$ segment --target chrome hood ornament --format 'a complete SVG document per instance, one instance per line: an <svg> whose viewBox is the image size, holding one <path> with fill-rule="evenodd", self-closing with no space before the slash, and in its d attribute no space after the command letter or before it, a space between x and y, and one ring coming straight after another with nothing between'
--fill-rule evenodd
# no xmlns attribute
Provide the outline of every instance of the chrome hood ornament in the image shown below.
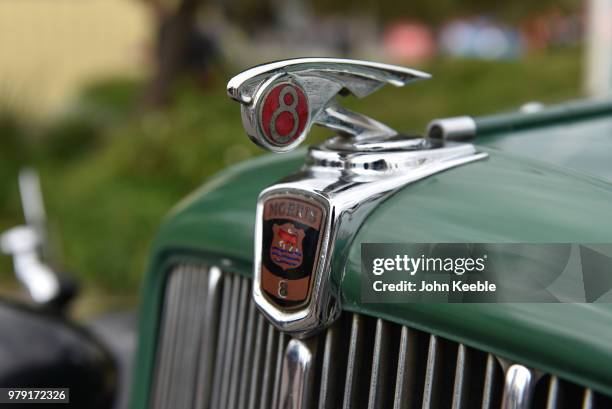
<svg viewBox="0 0 612 409"><path fill-rule="evenodd" d="M265 189L258 198L256 225L253 296L258 307L277 328L298 336L306 336L330 324L340 313L339 296L347 253L355 233L367 215L378 203L403 186L444 170L487 157L470 144L448 142L442 139L405 136L373 119L342 107L335 97L351 94L362 98L388 84L401 86L417 80L428 79L430 75L413 69L364 61L327 58L303 58L270 63L246 70L230 80L227 87L228 96L241 104L242 120L248 136L257 144L272 152L286 152L294 149L303 142L314 123L335 131L335 135L323 143L310 148L302 170Z"/></svg>
<svg viewBox="0 0 612 409"><path fill-rule="evenodd" d="M242 104L242 117L244 126L250 138L256 143L266 149L275 152L286 152L294 149L303 142L313 124L321 125L354 138L355 142L369 139L394 136L397 132L383 124L361 114L353 112L340 106L335 99L338 94L345 96L350 94L363 98L387 84L402 86L413 81L430 78L429 74L408 68L371 62L330 58L302 58L271 63L255 67L240 73L229 81L227 88L228 96Z"/></svg>

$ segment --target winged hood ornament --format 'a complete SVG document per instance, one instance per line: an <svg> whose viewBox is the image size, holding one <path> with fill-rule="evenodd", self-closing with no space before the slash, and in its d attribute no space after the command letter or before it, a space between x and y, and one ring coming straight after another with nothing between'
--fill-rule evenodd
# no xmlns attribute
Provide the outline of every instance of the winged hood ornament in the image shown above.
<svg viewBox="0 0 612 409"><path fill-rule="evenodd" d="M265 189L258 198L256 222L253 297L260 310L277 328L297 336L306 336L330 324L340 313L340 295L345 261L354 236L361 223L378 203L403 186L449 168L485 158L473 145L423 137L405 136L386 125L360 113L353 112L340 105L340 97L350 95L362 98L387 85L400 86L416 81L430 78L429 74L408 68L365 61L329 58L300 58L261 65L244 71L231 79L227 87L228 96L241 104L242 121L247 134L255 143L268 150L279 153L291 151L303 142L314 124L333 130L333 136L321 144L310 148L303 169Z"/></svg>
<svg viewBox="0 0 612 409"><path fill-rule="evenodd" d="M275 62L255 67L240 73L229 81L227 88L228 96L241 103L243 124L250 138L265 149L276 152L286 152L294 149L303 142L313 124L329 128L342 134L355 138L355 142L371 138L391 137L398 133L387 126L364 115L353 112L340 106L335 96L346 96L350 94L362 99L388 84L400 87L412 82L431 78L429 74L416 70L393 65L354 60L329 58L301 58L297 59Z"/></svg>

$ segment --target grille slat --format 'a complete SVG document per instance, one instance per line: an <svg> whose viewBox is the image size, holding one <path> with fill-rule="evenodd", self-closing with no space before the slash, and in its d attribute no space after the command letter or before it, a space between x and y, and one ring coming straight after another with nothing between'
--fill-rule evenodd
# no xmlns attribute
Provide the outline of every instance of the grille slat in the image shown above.
<svg viewBox="0 0 612 409"><path fill-rule="evenodd" d="M412 403L417 399L413 399L415 392L417 363L416 350L416 332L404 326L401 329L400 342L398 356L398 364L394 394L394 409L411 409L415 407Z"/></svg>
<svg viewBox="0 0 612 409"><path fill-rule="evenodd" d="M266 333L267 325L263 317L259 316L257 324L257 331L254 352L253 366L251 374L251 383L248 404L249 409L255 409L257 406L258 398L260 397L261 381L261 375L263 371L265 349L266 343Z"/></svg>
<svg viewBox="0 0 612 409"><path fill-rule="evenodd" d="M246 332L244 336L245 348L243 359L241 372L247 374L251 374L254 360L253 352L255 347L256 330L258 323L259 315L254 304L250 299L250 290L246 297L249 297L248 308L248 318ZM248 401L250 382L246 379L242 379L239 383L239 389L237 393L237 400L236 408L245 408ZM240 379L238 373L236 379Z"/></svg>
<svg viewBox="0 0 612 409"><path fill-rule="evenodd" d="M363 349L364 335L363 323L362 322L363 318L359 315L353 313L348 354L348 358L343 399L343 409L355 408L359 397L357 391L361 360L359 358Z"/></svg>
<svg viewBox="0 0 612 409"><path fill-rule="evenodd" d="M245 338L244 334L246 327L246 318L248 302L249 286L248 280L244 278L240 278L240 289L238 299L235 301L237 305L237 315L235 323L235 336L230 338L230 342L233 342L233 351L231 359L231 369L228 383L227 405L223 407L234 408L236 404L238 384L239 383L243 349Z"/></svg>
<svg viewBox="0 0 612 409"><path fill-rule="evenodd" d="M214 341L218 335L218 325L222 286L222 273L218 268L214 267L209 270L206 279L206 290L203 296L205 304L205 309L202 336L202 340L198 356L200 365L196 385L200 386L196 388L195 405L196 408L205 408L210 399L211 387L211 382L213 375L213 367L215 360L216 344Z"/></svg>
<svg viewBox="0 0 612 409"><path fill-rule="evenodd" d="M200 326L194 325L197 320L201 318L201 312L204 302L189 303L186 308L186 312L183 323L186 327L184 330L187 335L184 339L179 351L180 360L182 363L183 369L179 372L176 380L179 385L184 384L189 384L195 376L197 372L197 362L192 358L187 355L191 353L197 353L199 347L200 335L198 330ZM192 265L188 270L189 277L186 281L187 289L189 298L194 300L203 292L204 288L201 288L203 275L199 274ZM173 400L179 403L180 407L188 407L192 405L193 394L177 393Z"/></svg>
<svg viewBox="0 0 612 409"><path fill-rule="evenodd" d="M484 386L482 405L482 409L493 409L499 406L500 392L502 389L502 379L498 364L495 357L491 354L488 354L487 357Z"/></svg>
<svg viewBox="0 0 612 409"><path fill-rule="evenodd" d="M272 403L271 408L277 408L278 406L279 393L281 381L282 367L282 362L285 351L286 341L287 343L287 337L285 333L280 333L278 339L277 351L276 360L276 364L274 372L274 379L272 391Z"/></svg>
<svg viewBox="0 0 612 409"><path fill-rule="evenodd" d="M435 407L438 396L436 392L437 386L440 358L439 344L437 336L431 335L430 337L425 378L425 385L424 387L422 409L427 409Z"/></svg>
<svg viewBox="0 0 612 409"><path fill-rule="evenodd" d="M387 407L386 402L390 397L387 389L388 375L391 370L392 363L390 355L392 354L391 339L391 324L379 318L376 322L376 328L370 386L368 405L368 409L379 409Z"/></svg>
<svg viewBox="0 0 612 409"><path fill-rule="evenodd" d="M224 359L226 352L227 334L229 330L229 323L228 319L230 312L230 306L231 300L230 296L231 292L231 277L225 276L223 278L223 289L218 334L217 345L222 347L221 348L217 348L216 353L213 377L213 384L210 408L216 408L220 407L222 384L222 379L224 368Z"/></svg>
<svg viewBox="0 0 612 409"><path fill-rule="evenodd" d="M182 277L178 274L172 274L169 278L166 289L167 295L167 301L165 307L165 313L162 317L162 330L160 336L160 353L158 359L158 367L156 381L157 386L154 389L155 393L153 403L159 407L165 407L168 400L168 396L173 390L164 386L168 384L168 378L172 370L172 356L174 342L179 333L175 330L178 326L179 302L181 293L180 288Z"/></svg>
<svg viewBox="0 0 612 409"><path fill-rule="evenodd" d="M552 376L549 382L547 400L546 409L559 409L559 382L557 376Z"/></svg>
<svg viewBox="0 0 612 409"><path fill-rule="evenodd" d="M469 360L468 356L470 352L465 345L460 344L458 350L457 355L455 375L453 390L453 394L452 409L460 409L467 408L468 400L469 373L470 369Z"/></svg>
<svg viewBox="0 0 612 409"><path fill-rule="evenodd" d="M340 389L338 386L342 383L338 380L340 369L339 361L340 351L340 329L339 324L334 324L326 333L325 338L321 376L321 383L320 387L318 409L331 409L338 406L338 398L340 395Z"/></svg>
<svg viewBox="0 0 612 409"><path fill-rule="evenodd" d="M289 336L276 330L258 311L251 299L251 280L223 272L215 267L190 264L177 266L168 274L160 323L157 356L149 407L156 409L212 409L221 408L276 409L280 404L280 387ZM314 381L309 408L331 409L344 408L393 409L468 408L497 409L501 407L505 374L497 357L442 338L383 320L356 314L344 313L334 325L310 341L314 362L310 363ZM600 409L612 406L609 397L545 373L535 385L533 407L552 409ZM282 402L290 402L285 395Z"/></svg>
<svg viewBox="0 0 612 409"><path fill-rule="evenodd" d="M214 406L220 408L227 408L231 371L233 366L234 356L234 350L233 345L237 340L236 336L237 326L237 319L239 304L239 299L241 283L241 278L238 276L232 276L229 311L228 316L226 342L220 345L226 346L222 364L223 370L221 378L221 389L219 399L219 404Z"/></svg>
<svg viewBox="0 0 612 409"><path fill-rule="evenodd" d="M585 388L583 400L582 409L593 409L594 403L594 399L595 399L591 389L587 388L586 390Z"/></svg>
<svg viewBox="0 0 612 409"><path fill-rule="evenodd" d="M267 338L264 362L264 366L262 382L261 397L260 409L267 409L271 407L271 401L273 373L275 365L275 358L277 357L277 353L276 349L278 340L278 336L272 325L267 324Z"/></svg>

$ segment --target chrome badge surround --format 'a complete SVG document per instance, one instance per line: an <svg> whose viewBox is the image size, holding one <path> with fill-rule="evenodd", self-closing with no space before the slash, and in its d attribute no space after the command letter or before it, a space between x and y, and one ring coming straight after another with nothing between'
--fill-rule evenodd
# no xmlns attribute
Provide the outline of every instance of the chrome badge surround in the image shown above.
<svg viewBox="0 0 612 409"><path fill-rule="evenodd" d="M261 193L258 199L257 205L255 233L255 250L253 296L255 302L260 309L277 328L289 332L309 332L309 329L316 329L321 321L326 315L326 311L320 311L321 307L330 305L332 292L328 280L323 280L324 272L329 269L330 235L333 224L330 209L330 202L323 196L288 184L284 186L280 185L272 186ZM309 201L315 201L325 209L326 217L320 232L319 241L318 258L324 262L315 262L311 274L310 293L306 304L301 308L295 310L291 309L281 308L267 296L262 288L262 253L269 250L262 247L263 239L264 204L268 200L274 198L283 198L288 196L295 197L301 197Z"/></svg>
<svg viewBox="0 0 612 409"><path fill-rule="evenodd" d="M241 103L243 122L248 135L259 145L274 152L284 152L294 149L304 140L313 123L335 130L336 135L319 145L309 148L304 167L298 172L265 189L258 198L256 222L253 297L258 307L274 326L297 337L305 337L329 325L338 317L341 310L339 295L347 256L356 232L372 209L399 188L450 168L486 158L486 153L478 152L473 145L438 139L405 136L367 116L342 108L334 96L350 94L363 97L387 84L401 86L414 80L429 78L427 74L401 67L362 61L321 58L305 58L272 63L250 69L232 78L228 84L228 95ZM282 83L295 83L304 91L308 104L308 117L302 133L285 146L276 146L263 136L259 103L272 89ZM316 251L290 234L303 238L312 233L295 218L263 219L267 200L280 199L318 204L323 210L324 220L320 226ZM273 243L278 243L293 259L282 259L275 273L263 265ZM271 223L287 227L282 243L270 233ZM279 285L277 295L273 294L269 282L265 285L269 291L264 291L265 274L275 276L270 283ZM293 305L282 301L291 295L306 301ZM296 282L306 276L310 279L308 293L304 297L304 281ZM312 263L302 267L304 257L310 257ZM282 129L296 128L290 120ZM289 98L284 104L291 104L293 100ZM296 265L293 272L288 265Z"/></svg>

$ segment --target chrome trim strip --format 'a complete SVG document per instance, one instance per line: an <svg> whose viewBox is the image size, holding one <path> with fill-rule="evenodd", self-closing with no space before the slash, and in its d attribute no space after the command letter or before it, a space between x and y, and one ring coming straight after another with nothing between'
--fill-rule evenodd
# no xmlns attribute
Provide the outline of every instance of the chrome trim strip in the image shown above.
<svg viewBox="0 0 612 409"><path fill-rule="evenodd" d="M316 349L313 342L308 342L292 339L288 344L282 362L282 375L280 388L278 409L306 409L309 403L312 399L313 370Z"/></svg>
<svg viewBox="0 0 612 409"><path fill-rule="evenodd" d="M535 377L533 372L525 366L518 364L513 364L506 370L502 403L502 409L528 409L530 405L535 384Z"/></svg>

